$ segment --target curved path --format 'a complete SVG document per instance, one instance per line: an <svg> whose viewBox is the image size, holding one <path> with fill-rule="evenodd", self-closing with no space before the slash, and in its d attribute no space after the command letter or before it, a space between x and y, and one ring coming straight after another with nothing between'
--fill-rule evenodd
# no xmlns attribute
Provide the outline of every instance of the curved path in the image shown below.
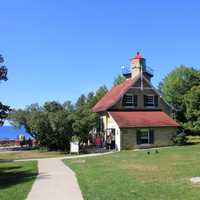
<svg viewBox="0 0 200 200"><path fill-rule="evenodd" d="M29 194L27 198L27 200L83 200L83 198L74 172L61 161L63 160L57 159L42 159L38 161L39 174L33 185L32 189Z"/></svg>
<svg viewBox="0 0 200 200"><path fill-rule="evenodd" d="M83 200L83 197L77 181L75 173L68 167L63 163L62 159L68 159L95 156L105 155L113 152L108 152L106 153L91 154L85 155L71 156L67 157L53 158L49 158L37 159L38 161L38 165L39 173L27 198L27 200ZM37 160L35 159L25 159L24 161L33 160ZM17 161L21 161L23 160L15 160Z"/></svg>

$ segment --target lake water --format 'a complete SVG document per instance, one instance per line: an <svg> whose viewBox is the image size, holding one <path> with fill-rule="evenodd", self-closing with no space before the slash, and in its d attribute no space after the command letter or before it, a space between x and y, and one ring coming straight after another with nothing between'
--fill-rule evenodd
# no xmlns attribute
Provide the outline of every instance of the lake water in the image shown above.
<svg viewBox="0 0 200 200"><path fill-rule="evenodd" d="M24 134L26 138L29 138L30 136L25 130L24 128L16 129L15 127L11 126L2 126L4 127L0 127L0 140L11 139L16 139L20 134Z"/></svg>

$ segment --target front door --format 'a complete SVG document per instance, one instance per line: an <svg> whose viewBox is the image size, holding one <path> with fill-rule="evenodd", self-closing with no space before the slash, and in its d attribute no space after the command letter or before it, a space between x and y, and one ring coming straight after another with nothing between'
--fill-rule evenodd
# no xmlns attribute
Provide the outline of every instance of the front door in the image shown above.
<svg viewBox="0 0 200 200"><path fill-rule="evenodd" d="M106 138L108 148L111 149L115 149L115 133L116 135L115 131L116 132L115 128L108 128L107 131L107 135L106 136L107 140Z"/></svg>

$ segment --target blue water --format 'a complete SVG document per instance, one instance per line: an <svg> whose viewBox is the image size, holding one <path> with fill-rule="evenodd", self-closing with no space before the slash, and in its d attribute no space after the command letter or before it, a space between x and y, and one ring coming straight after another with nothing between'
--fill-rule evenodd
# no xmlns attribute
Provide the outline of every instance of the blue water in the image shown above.
<svg viewBox="0 0 200 200"><path fill-rule="evenodd" d="M27 139L31 136L26 132L24 128L16 129L15 127L11 126L2 126L4 127L0 127L0 140L5 139L17 139L17 138L20 134L24 134Z"/></svg>

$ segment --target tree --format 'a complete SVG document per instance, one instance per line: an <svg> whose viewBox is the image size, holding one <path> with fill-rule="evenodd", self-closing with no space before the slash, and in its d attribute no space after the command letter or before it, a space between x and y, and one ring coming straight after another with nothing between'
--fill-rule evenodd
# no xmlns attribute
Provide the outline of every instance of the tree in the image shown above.
<svg viewBox="0 0 200 200"><path fill-rule="evenodd" d="M73 112L74 110L74 106L71 101L65 101L63 104L64 109L70 112Z"/></svg>
<svg viewBox="0 0 200 200"><path fill-rule="evenodd" d="M73 122L72 126L74 134L79 136L83 142L86 142L88 138L89 132L90 132L92 128L97 127L98 123L98 117L97 113L92 112L92 107L106 94L108 90L107 90L106 86L102 86L95 92L97 93L89 92L87 96L83 95L81 95L78 99L76 104L75 111L73 114Z"/></svg>
<svg viewBox="0 0 200 200"><path fill-rule="evenodd" d="M7 77L7 69L5 65L4 64L4 59L2 55L0 53L0 80L7 81L8 80Z"/></svg>
<svg viewBox="0 0 200 200"><path fill-rule="evenodd" d="M185 115L186 109L186 105L184 101L184 95L194 86L198 86L200 81L200 72L197 70L193 68L187 67L183 65L180 65L182 66L176 68L166 76L160 85L160 89L163 95L167 102L169 102L176 110L176 117L180 122L184 123L188 120L187 119Z"/></svg>
<svg viewBox="0 0 200 200"><path fill-rule="evenodd" d="M10 107L0 102L0 126L2 126L4 122L4 121L8 115L9 110L10 112ZM4 64L4 60L2 55L0 55L0 81L7 81L7 69Z"/></svg>
<svg viewBox="0 0 200 200"><path fill-rule="evenodd" d="M69 145L72 137L74 135L80 136L81 142L86 142L88 138L89 133L91 129L97 126L98 122L98 115L92 112L92 108L102 96L104 96L107 91L106 86L102 86L95 93L91 92L86 95L81 95L74 106L70 101L66 101L65 103L61 104L55 101L47 102L42 106L40 106L37 104L32 104L24 109L13 110L10 114L9 118L15 126L19 127L21 126L25 128L27 132L29 132L31 136L37 140L42 147L46 147L51 150L62 150L69 149Z"/></svg>
<svg viewBox="0 0 200 200"><path fill-rule="evenodd" d="M184 97L184 101L186 106L186 117L187 121L185 125L185 127L193 131L197 131L200 132L200 85L196 86L194 86L188 91Z"/></svg>
<svg viewBox="0 0 200 200"><path fill-rule="evenodd" d="M126 79L123 75L119 75L114 79L113 84L114 86L118 85L124 82Z"/></svg>
<svg viewBox="0 0 200 200"><path fill-rule="evenodd" d="M72 124L72 119L70 118L71 112L67 109L61 104L55 101L50 102L46 102L42 108L37 104L33 104L27 107L23 111L22 109L16 110L9 114L9 118L15 126L23 126L30 135L37 140L42 147L46 147L50 150L64 150L69 149L69 145L70 139L73 135Z"/></svg>
<svg viewBox="0 0 200 200"><path fill-rule="evenodd" d="M107 87L104 85L102 86L100 86L96 92L95 96L96 100L96 102L102 98L108 91Z"/></svg>
<svg viewBox="0 0 200 200"><path fill-rule="evenodd" d="M64 110L63 104L62 106L60 103L59 103L55 101L50 101L52 102L46 102L43 107L45 108L43 109L47 112L55 112Z"/></svg>

